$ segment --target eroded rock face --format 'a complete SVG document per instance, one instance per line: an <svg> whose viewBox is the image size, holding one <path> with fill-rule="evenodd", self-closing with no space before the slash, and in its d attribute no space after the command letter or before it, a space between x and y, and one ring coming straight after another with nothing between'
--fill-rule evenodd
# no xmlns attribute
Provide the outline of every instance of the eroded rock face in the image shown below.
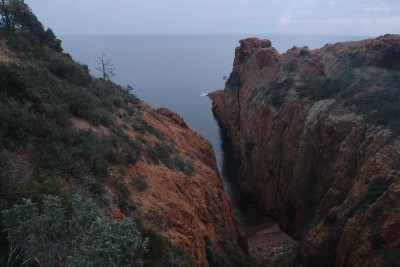
<svg viewBox="0 0 400 267"><path fill-rule="evenodd" d="M240 258L245 255L246 248L241 247L242 237L239 232L237 223L233 216L230 201L223 189L223 185L217 170L217 166L213 150L209 141L188 128L184 120L178 115L170 110L164 108L155 110L145 103L141 103L142 108L139 117L141 122L152 128L151 132L143 135L136 129L129 126L125 127L127 136L133 139L140 139L148 147L156 147L161 144L168 147L170 161L154 163L144 154L134 164L114 167L110 170L110 175L115 180L108 183L107 194L110 198L122 198L133 210L130 215L115 205L109 205L105 210L108 215L119 219L128 216L138 217L145 226L167 237L191 256L201 266L208 266L206 251L205 237L211 242L213 251ZM120 109L121 117L127 116L126 111ZM136 121L134 114L129 120ZM162 151L157 151L160 157ZM123 119L117 123L124 123ZM125 173L121 175L121 168Z"/></svg>
<svg viewBox="0 0 400 267"><path fill-rule="evenodd" d="M136 196L141 205L138 209L140 216L145 219L148 225L159 230L190 254L203 266L207 266L204 236L208 236L216 250L226 248L227 252L236 252L240 254L241 250L238 246L240 237L237 224L234 218L229 200L224 191L223 186L218 174L214 153L211 144L201 136L187 128L186 123L174 114L170 117L171 112L159 112L172 120L165 119L164 124L156 121L150 117L146 118L166 135L166 139L175 139L177 148L181 155L189 155L194 159L192 163L194 168L193 174L188 176L181 172L172 171L166 167L161 165L157 169L145 162L140 162L132 172L148 178L149 189L144 191L142 196Z"/></svg>
<svg viewBox="0 0 400 267"><path fill-rule="evenodd" d="M241 40L237 49L232 73L226 84L225 89L212 93L213 110L226 128L235 148L236 156L241 162L241 188L245 195L254 200L263 212L277 219L281 228L301 242L300 257L303 262L321 263L326 262L340 266L369 266L400 261L399 235L394 230L400 223L399 209L400 163L400 78L399 67L400 35L388 35L376 39L327 45L323 48L311 51L306 48L295 47L280 55L267 40L249 39Z"/></svg>

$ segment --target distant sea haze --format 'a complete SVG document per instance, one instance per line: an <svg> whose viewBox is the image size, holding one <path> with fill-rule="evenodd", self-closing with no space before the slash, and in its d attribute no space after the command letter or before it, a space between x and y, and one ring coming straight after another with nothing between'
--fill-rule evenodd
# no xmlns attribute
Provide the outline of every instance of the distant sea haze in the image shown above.
<svg viewBox="0 0 400 267"><path fill-rule="evenodd" d="M322 47L327 43L365 39L369 37L351 36L305 35L264 35L228 34L220 35L214 34L176 35L172 35L88 36L62 36L64 51L70 53L75 60L88 65L94 75L99 76L95 71L96 65L95 58L105 52L108 58L112 60L116 69L113 80L123 86L130 85L134 88L134 93L143 100L155 107L166 107L180 114L191 128L210 140L214 148L218 163L222 162L221 143L218 126L211 112L211 101L206 97L207 93L224 87L223 76L229 76L234 58L234 50L240 39L251 37L267 38L271 40L274 46L281 54L294 46L307 46L311 49Z"/></svg>

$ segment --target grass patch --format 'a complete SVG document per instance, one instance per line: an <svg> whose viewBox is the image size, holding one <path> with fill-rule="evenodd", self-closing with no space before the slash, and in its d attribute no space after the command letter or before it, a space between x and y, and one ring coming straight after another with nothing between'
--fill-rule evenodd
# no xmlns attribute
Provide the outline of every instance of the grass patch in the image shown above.
<svg viewBox="0 0 400 267"><path fill-rule="evenodd" d="M349 49L352 51L357 51L363 48L363 45L359 44L357 45L353 45L349 46Z"/></svg>
<svg viewBox="0 0 400 267"><path fill-rule="evenodd" d="M302 86L295 89L299 92L300 96L305 97L312 101L317 101L323 99L330 98L340 93L342 89L342 84L341 79L331 78L325 78L318 77L314 78L309 78L308 80L304 81Z"/></svg>

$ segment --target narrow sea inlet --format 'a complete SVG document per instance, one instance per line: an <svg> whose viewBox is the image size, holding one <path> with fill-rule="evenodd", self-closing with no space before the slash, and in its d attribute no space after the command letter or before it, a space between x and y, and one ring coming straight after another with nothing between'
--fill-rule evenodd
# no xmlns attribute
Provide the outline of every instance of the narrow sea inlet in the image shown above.
<svg viewBox="0 0 400 267"><path fill-rule="evenodd" d="M129 85L133 87L133 93L155 108L164 107L169 108L183 117L190 128L207 138L213 146L224 187L230 198L235 215L249 244L250 255L262 260L274 260L275 256L285 254L290 255L293 251L296 242L281 231L274 221L270 220L260 213L252 203L242 197L235 178L238 173L238 165L233 158L233 152L223 130L218 124L211 111L211 101L206 95L210 92L224 87L224 77L228 77L232 68L235 47L239 45L238 40L252 35L169 35L147 36L63 36L63 47L75 60L88 65L93 75L100 76L96 71L96 59L104 52L114 65L116 74L113 80L123 86ZM307 46L311 48L318 48L327 43L331 43L364 38L351 36L286 35L258 36L270 39L273 45L282 53L294 46Z"/></svg>
<svg viewBox="0 0 400 267"><path fill-rule="evenodd" d="M377 4L370 1L282 1L249 3L245 1L96 1L62 0L58 1L2 0L0 4L0 209L0 266L221 266L400 266L400 105L400 66L399 1L383 0Z"/></svg>

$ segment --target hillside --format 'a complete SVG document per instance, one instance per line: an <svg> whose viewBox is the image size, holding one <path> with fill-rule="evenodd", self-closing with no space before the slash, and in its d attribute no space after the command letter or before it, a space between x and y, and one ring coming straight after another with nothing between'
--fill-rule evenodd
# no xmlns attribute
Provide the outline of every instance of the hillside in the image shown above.
<svg viewBox="0 0 400 267"><path fill-rule="evenodd" d="M189 129L181 117L167 109L154 109L134 96L130 87L123 88L109 80L91 77L87 66L76 62L62 50L61 43L50 29L45 30L36 17L22 1L6 1L1 4L0 79L0 210L10 209L16 204L21 204L22 198L28 198L38 205L40 212L48 212L41 203L49 195L60 197L67 217L73 208L68 204L76 192L93 200L107 220L114 222L134 221L143 239L148 239L147 252L136 255L126 254L126 259L142 257L144 266L180 266L230 264L243 259L245 248L240 247L241 239L236 222L233 217L229 200L225 193L218 173L214 154L210 143L201 136ZM28 252L27 245L22 245L21 254L40 265L51 266L43 251ZM12 227L20 227L31 219L21 216L21 225L3 221L8 227L6 232L1 231L1 248L12 248L6 237L12 234ZM63 256L56 257L63 265L71 261L65 246L58 244ZM0 264L5 267L9 250L2 249ZM15 253L11 260L18 265L22 262ZM103 264L112 265L111 259L106 258ZM22 236L23 244L32 242Z"/></svg>
<svg viewBox="0 0 400 267"><path fill-rule="evenodd" d="M233 69L224 89L211 94L213 101L213 110L233 143L236 158L241 164L240 186L244 194L255 202L262 212L276 219L283 230L299 241L298 260L306 266L398 266L400 261L399 225L400 197L399 193L400 179L400 35L386 35L375 39L326 45L320 49L310 50L306 47L295 47L280 55L272 46L270 41L251 38L240 41L240 46L236 48Z"/></svg>

